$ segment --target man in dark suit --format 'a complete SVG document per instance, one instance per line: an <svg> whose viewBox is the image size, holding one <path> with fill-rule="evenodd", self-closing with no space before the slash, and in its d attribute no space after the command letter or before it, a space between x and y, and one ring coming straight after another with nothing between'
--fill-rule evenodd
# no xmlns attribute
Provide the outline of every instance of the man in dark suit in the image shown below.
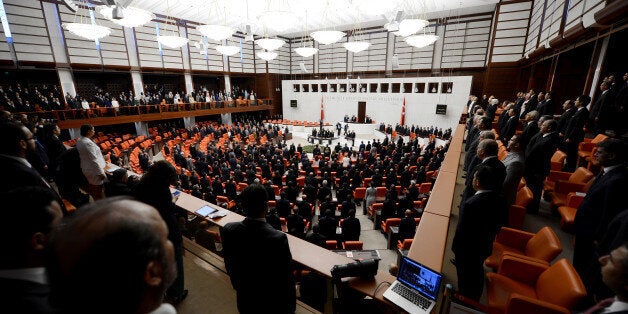
<svg viewBox="0 0 628 314"><path fill-rule="evenodd" d="M506 157L502 161L506 169L506 176L501 190L508 206L514 204L518 187L524 172L525 165L524 160L524 153L520 143L519 142L519 135L513 135L507 145L508 153Z"/></svg>
<svg viewBox="0 0 628 314"><path fill-rule="evenodd" d="M485 165L480 165L474 173L473 182L473 188L476 192L462 204L459 221L457 226L452 245L452 250L455 255L458 280L458 288L461 294L475 300L479 300L483 290L484 275L483 266L484 259L491 254L491 246L499 227L507 222L508 213L504 199L499 194L501 186L498 182L494 169Z"/></svg>
<svg viewBox="0 0 628 314"><path fill-rule="evenodd" d="M554 104L552 97L552 93L548 91L545 95L543 100L539 102L538 107L537 105L536 111L538 111L540 116L547 115L553 115L555 111Z"/></svg>
<svg viewBox="0 0 628 314"><path fill-rule="evenodd" d="M360 236L361 227L359 219L355 217L355 209L351 209L348 214L348 217L343 220L342 225L342 232L344 241L358 241Z"/></svg>
<svg viewBox="0 0 628 314"><path fill-rule="evenodd" d="M529 213L538 213L544 180L550 171L550 160L556 149L558 144L558 135L556 131L557 123L554 119L550 119L543 122L540 128L540 132L531 139L526 148L525 155L525 167L524 176L526 180L526 184L531 190L533 194L533 199L527 209Z"/></svg>
<svg viewBox="0 0 628 314"><path fill-rule="evenodd" d="M336 219L334 213L331 209L326 209L323 217L319 218L320 233L326 238L330 240L334 240L337 238L336 235L337 220Z"/></svg>
<svg viewBox="0 0 628 314"><path fill-rule="evenodd" d="M560 138L564 137L565 132L567 125L568 122L575 112L574 104L574 100L566 100L563 104L562 109L563 107L563 112L558 120L558 130Z"/></svg>
<svg viewBox="0 0 628 314"><path fill-rule="evenodd" d="M476 153L478 158L481 162L473 167L471 172L467 173L466 185L461 202L461 204L467 199L474 195L476 191L473 186L473 182L474 174L480 166L486 166L492 169L496 181L501 188L502 185L506 176L506 170L504 165L497 157L498 149L498 145L496 141L491 139L485 139L480 142Z"/></svg>
<svg viewBox="0 0 628 314"><path fill-rule="evenodd" d="M616 296L601 301L593 307L582 313L589 314L597 313L612 314L624 314L628 313L626 306L628 302L628 243L624 243L606 255L600 257L599 262L602 266L599 272L604 283Z"/></svg>
<svg viewBox="0 0 628 314"><path fill-rule="evenodd" d="M475 157L475 154L472 152L476 152L478 144L482 139L486 138L486 131L493 133L490 131L492 120L488 117L481 117L479 122L477 126L478 131L478 136L474 137L473 142L470 143L468 151L465 157L463 168L464 171L469 171L469 166ZM494 135L493 138L494 140Z"/></svg>
<svg viewBox="0 0 628 314"><path fill-rule="evenodd" d="M267 195L263 187L257 184L248 186L241 194L242 205L248 216L241 222L228 223L224 226L222 232L223 247L225 266L237 295L237 305L240 313L294 313L296 306L296 297L295 284L291 266L292 258L286 234L274 229L264 221ZM255 257L255 263L251 263L251 257Z"/></svg>
<svg viewBox="0 0 628 314"><path fill-rule="evenodd" d="M305 226L304 217L299 214L298 208L294 208L291 214L286 218L288 233L299 238L303 238L305 234Z"/></svg>
<svg viewBox="0 0 628 314"><path fill-rule="evenodd" d="M566 124L563 136L564 147L566 148L567 157L565 170L571 172L576 169L578 147L579 143L583 141L585 134L584 127L587 121L589 115L589 111L586 107L590 101L590 97L586 95L582 95L577 97L574 103L575 107L575 111Z"/></svg>
<svg viewBox="0 0 628 314"><path fill-rule="evenodd" d="M0 300L7 309L14 309L24 313L52 313L51 308L48 302L49 289L44 269L45 259L45 252L48 248L48 239L50 232L62 216L61 209L56 197L48 188L34 186L32 187L22 187L9 192L5 191L0 195L3 203L3 217L0 221L0 245L3 249L3 253L0 257Z"/></svg>
<svg viewBox="0 0 628 314"><path fill-rule="evenodd" d="M601 242L604 235L610 223L626 206L625 198L628 187L628 172L624 166L628 158L628 149L626 144L620 140L610 138L598 144L596 156L597 160L603 169L592 184L576 213L574 224L575 238L573 265L581 276L586 285L589 281L590 267L595 266L595 243Z"/></svg>
<svg viewBox="0 0 628 314"><path fill-rule="evenodd" d="M501 141L505 144L509 141L510 137L516 133L516 130L519 123L519 121L516 115L516 111L514 109L510 109L506 114L510 117L508 119L505 123L504 126L500 131L500 137Z"/></svg>
<svg viewBox="0 0 628 314"><path fill-rule="evenodd" d="M603 133L607 128L612 127L610 123L613 119L612 115L614 111L614 97L613 93L610 89L610 84L604 80L600 85L600 89L601 93L597 98L595 102L591 107L590 113L589 117L591 122L591 126L594 126L596 133Z"/></svg>
<svg viewBox="0 0 628 314"><path fill-rule="evenodd" d="M539 132L539 112L535 111L530 111L525 117L525 125L519 138L520 143L524 148L524 150L531 138Z"/></svg>
<svg viewBox="0 0 628 314"><path fill-rule="evenodd" d="M399 226L399 238L403 240L404 239L413 239L416 231L416 224L414 219L412 216L412 210L408 209L405 211L405 215L401 220Z"/></svg>

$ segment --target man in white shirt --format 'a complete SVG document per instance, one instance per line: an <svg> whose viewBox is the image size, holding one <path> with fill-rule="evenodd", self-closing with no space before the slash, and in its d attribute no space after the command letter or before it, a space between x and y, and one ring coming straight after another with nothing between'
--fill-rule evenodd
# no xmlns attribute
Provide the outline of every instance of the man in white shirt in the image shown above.
<svg viewBox="0 0 628 314"><path fill-rule="evenodd" d="M97 144L93 142L92 137L95 135L94 126L87 124L80 127L81 137L77 142L76 147L79 153L81 169L88 182L87 192L96 200L104 198L103 186L106 177L105 172L106 163L100 149Z"/></svg>

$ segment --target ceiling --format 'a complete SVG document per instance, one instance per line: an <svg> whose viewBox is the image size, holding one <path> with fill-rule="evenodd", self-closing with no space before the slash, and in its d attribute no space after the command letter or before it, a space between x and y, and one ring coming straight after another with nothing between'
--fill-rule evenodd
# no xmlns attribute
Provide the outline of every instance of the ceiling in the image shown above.
<svg viewBox="0 0 628 314"><path fill-rule="evenodd" d="M383 25L397 16L397 12L403 11L403 18L421 18L426 19L445 18L493 11L498 0L120 0L116 2L150 11L154 13L196 22L203 24L217 24L235 27L244 33L247 25L251 25L253 32L258 35L280 35L288 37L297 37L316 30L349 30ZM290 18L271 18L263 12L281 11L289 13ZM266 27L259 21L267 17L269 23L282 22L276 28Z"/></svg>

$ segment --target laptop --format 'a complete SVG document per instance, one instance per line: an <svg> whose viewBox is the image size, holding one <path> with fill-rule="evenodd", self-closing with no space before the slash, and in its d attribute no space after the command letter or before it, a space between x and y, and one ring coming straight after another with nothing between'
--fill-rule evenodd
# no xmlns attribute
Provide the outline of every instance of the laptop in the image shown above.
<svg viewBox="0 0 628 314"><path fill-rule="evenodd" d="M385 292L383 296L398 306L410 313L430 313L436 303L441 285L442 275L407 257L402 257L397 279Z"/></svg>

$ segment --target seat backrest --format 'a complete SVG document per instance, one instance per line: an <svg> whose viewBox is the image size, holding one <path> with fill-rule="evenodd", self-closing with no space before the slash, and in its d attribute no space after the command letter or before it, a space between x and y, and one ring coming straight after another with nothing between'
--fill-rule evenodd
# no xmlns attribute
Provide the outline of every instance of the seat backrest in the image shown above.
<svg viewBox="0 0 628 314"><path fill-rule="evenodd" d="M401 218L388 218L387 220L386 218L385 224L389 227L394 226L398 226L400 224Z"/></svg>
<svg viewBox="0 0 628 314"><path fill-rule="evenodd" d="M366 191L366 188L362 187L359 187L354 190L354 198L357 199L364 199Z"/></svg>
<svg viewBox="0 0 628 314"><path fill-rule="evenodd" d="M525 207L531 202L533 198L533 194L531 190L526 186L522 187L517 193L515 203L515 205L517 205Z"/></svg>
<svg viewBox="0 0 628 314"><path fill-rule="evenodd" d="M551 170L557 171L561 171L562 169L563 163L567 156L564 152L560 150L556 150L552 157L551 158Z"/></svg>
<svg viewBox="0 0 628 314"><path fill-rule="evenodd" d="M544 227L531 238L526 245L525 251L527 256L539 259L550 262L559 255L562 251L562 246L557 236L549 226Z"/></svg>
<svg viewBox="0 0 628 314"><path fill-rule="evenodd" d="M535 286L536 294L540 300L564 307L568 309L572 309L576 302L587 295L586 290L578 274L571 264L567 260L563 258L551 266L540 275Z"/></svg>
<svg viewBox="0 0 628 314"><path fill-rule="evenodd" d="M607 139L608 137L607 135L603 134L599 133L601 134L597 134L591 141L591 143L596 144L601 142Z"/></svg>
<svg viewBox="0 0 628 314"><path fill-rule="evenodd" d="M345 241L343 245L345 250L362 250L363 248L363 242L361 241Z"/></svg>
<svg viewBox="0 0 628 314"><path fill-rule="evenodd" d="M419 188L419 193L424 194L426 194L430 192L432 188L432 183L428 182L424 183L422 183Z"/></svg>
<svg viewBox="0 0 628 314"><path fill-rule="evenodd" d="M593 173L587 169L583 167L578 167L572 174L569 178L569 182L576 183L585 183L589 181L590 179L594 177Z"/></svg>

